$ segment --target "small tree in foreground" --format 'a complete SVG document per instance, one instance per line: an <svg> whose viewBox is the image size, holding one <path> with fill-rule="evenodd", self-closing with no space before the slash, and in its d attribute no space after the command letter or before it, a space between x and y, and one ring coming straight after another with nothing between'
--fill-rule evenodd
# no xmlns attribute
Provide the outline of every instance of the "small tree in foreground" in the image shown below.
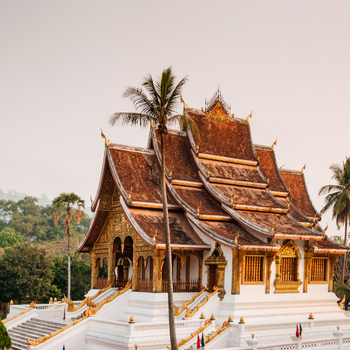
<svg viewBox="0 0 350 350"><path fill-rule="evenodd" d="M6 328L0 320L0 349L2 350L6 349L10 349L12 345L12 343L9 335Z"/></svg>

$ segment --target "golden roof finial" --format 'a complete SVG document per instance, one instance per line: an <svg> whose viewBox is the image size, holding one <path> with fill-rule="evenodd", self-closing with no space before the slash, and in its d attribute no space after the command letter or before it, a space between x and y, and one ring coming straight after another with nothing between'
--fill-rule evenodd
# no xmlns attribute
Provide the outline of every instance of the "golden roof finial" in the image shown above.
<svg viewBox="0 0 350 350"><path fill-rule="evenodd" d="M242 324L246 323L245 322L243 316L241 316L239 323Z"/></svg>
<svg viewBox="0 0 350 350"><path fill-rule="evenodd" d="M172 165L172 166L169 172L168 171L168 175L171 179L172 178L174 167L174 165Z"/></svg>
<svg viewBox="0 0 350 350"><path fill-rule="evenodd" d="M271 146L271 149L274 150L275 145L276 147L277 141L277 137L275 141Z"/></svg>
<svg viewBox="0 0 350 350"><path fill-rule="evenodd" d="M11 300L10 303L10 305L13 305L13 300Z"/></svg>
<svg viewBox="0 0 350 350"><path fill-rule="evenodd" d="M228 322L233 322L233 320L232 315L229 315Z"/></svg>
<svg viewBox="0 0 350 350"><path fill-rule="evenodd" d="M254 333L251 334L252 338L253 340L255 336L255 334Z"/></svg>
<svg viewBox="0 0 350 350"><path fill-rule="evenodd" d="M55 302L57 302L57 298L55 296L54 301Z"/></svg>
<svg viewBox="0 0 350 350"><path fill-rule="evenodd" d="M101 128L101 137L105 139L105 146L109 146L110 144L110 142L104 134Z"/></svg>
<svg viewBox="0 0 350 350"><path fill-rule="evenodd" d="M91 207L93 203L93 201L92 196L90 194Z"/></svg>
<svg viewBox="0 0 350 350"><path fill-rule="evenodd" d="M150 121L151 128L155 128L155 126L154 122L150 119L149 121Z"/></svg>
<svg viewBox="0 0 350 350"><path fill-rule="evenodd" d="M211 318L209 319L214 320L215 320L215 317L213 313L211 314Z"/></svg>
<svg viewBox="0 0 350 350"><path fill-rule="evenodd" d="M306 169L306 162L305 164L301 170L301 174L303 174L305 169Z"/></svg>
<svg viewBox="0 0 350 350"><path fill-rule="evenodd" d="M326 236L326 232L328 228L328 223L325 229L324 228L322 235L325 236Z"/></svg>
<svg viewBox="0 0 350 350"><path fill-rule="evenodd" d="M134 318L131 314L130 320L129 318L129 323L134 323Z"/></svg>
<svg viewBox="0 0 350 350"><path fill-rule="evenodd" d="M156 230L156 231L152 239L153 243L156 243L157 229Z"/></svg>
<svg viewBox="0 0 350 350"><path fill-rule="evenodd" d="M314 319L313 314L311 312L309 315L309 319Z"/></svg>
<svg viewBox="0 0 350 350"><path fill-rule="evenodd" d="M234 194L232 194L230 198L230 203L233 204L234 203L233 198L234 198Z"/></svg>
<svg viewBox="0 0 350 350"><path fill-rule="evenodd" d="M289 193L291 189L294 185L294 182L292 183L291 184L287 189L287 190Z"/></svg>
<svg viewBox="0 0 350 350"><path fill-rule="evenodd" d="M239 236L239 232L237 232L237 233L234 240L234 244L238 245L236 244L238 244L238 239L240 235Z"/></svg>
<svg viewBox="0 0 350 350"><path fill-rule="evenodd" d="M131 201L132 193L132 186L130 190L130 191L127 198L129 198L127 199Z"/></svg>
<svg viewBox="0 0 350 350"><path fill-rule="evenodd" d="M187 111L188 107L186 103L183 99L182 95L180 95L181 99L182 104L183 103L185 111L186 109Z"/></svg>
<svg viewBox="0 0 350 350"><path fill-rule="evenodd" d="M205 319L205 316L203 311L200 316L200 319Z"/></svg>
<svg viewBox="0 0 350 350"><path fill-rule="evenodd" d="M202 207L202 201L200 201L200 203L198 207L197 208L197 213L199 216L201 205Z"/></svg>
<svg viewBox="0 0 350 350"><path fill-rule="evenodd" d="M210 165L207 169L206 174L208 177L210 176L211 172L211 167Z"/></svg>
<svg viewBox="0 0 350 350"><path fill-rule="evenodd" d="M272 233L274 233L275 228L277 224L277 221L272 227L270 231Z"/></svg>
<svg viewBox="0 0 350 350"><path fill-rule="evenodd" d="M247 123L249 123L249 119L253 117L252 116L253 110L249 116L248 114L248 117L246 119Z"/></svg>

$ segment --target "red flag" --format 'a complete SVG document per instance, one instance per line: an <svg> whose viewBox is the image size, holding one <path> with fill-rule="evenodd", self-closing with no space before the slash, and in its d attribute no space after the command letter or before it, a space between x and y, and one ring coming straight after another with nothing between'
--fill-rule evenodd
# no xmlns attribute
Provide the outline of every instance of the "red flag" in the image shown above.
<svg viewBox="0 0 350 350"><path fill-rule="evenodd" d="M197 350L200 349L201 345L201 343L200 338L198 333L197 340Z"/></svg>
<svg viewBox="0 0 350 350"><path fill-rule="evenodd" d="M299 328L297 324L296 329L296 336L298 339L300 335L299 334Z"/></svg>

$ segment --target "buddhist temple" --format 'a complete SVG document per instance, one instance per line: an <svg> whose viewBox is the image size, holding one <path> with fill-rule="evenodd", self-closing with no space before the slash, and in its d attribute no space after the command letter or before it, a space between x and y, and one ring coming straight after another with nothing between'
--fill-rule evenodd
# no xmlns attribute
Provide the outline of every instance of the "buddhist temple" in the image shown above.
<svg viewBox="0 0 350 350"><path fill-rule="evenodd" d="M290 293L307 293L310 285L326 292L331 292L333 287L333 268L338 257L346 252L346 248L330 240L320 224L321 216L312 205L306 186L303 171L291 171L278 168L273 147L254 145L251 135L249 120L235 118L218 90L202 111L185 107L184 112L196 122L202 137L197 141L190 131L184 132L169 130L165 137L166 161L166 183L168 194L168 207L170 222L174 292L199 292L202 285L210 292L217 286L221 300L227 294L244 294L253 291L259 294ZM166 292L165 247L160 179L160 166L161 162L159 133L156 128L150 128L148 147L143 149L113 144L106 140L103 168L97 194L92 206L95 216L87 234L77 251L90 253L93 264L91 283L91 288L103 288L109 280L116 286L123 287L130 279L133 291L148 292Z"/></svg>
<svg viewBox="0 0 350 350"><path fill-rule="evenodd" d="M200 335L206 350L237 350L250 348L270 350L329 349L350 349L350 320L342 311L344 299L340 301L333 292L333 273L336 262L348 249L329 238L325 228L321 226L321 213L314 208L307 190L304 171L286 170L278 167L274 149L276 142L271 147L253 144L249 119L236 118L218 90L201 110L189 108L184 102L183 113L195 120L200 132L200 140L189 131L168 130L165 136L166 183L171 241L175 326L179 350L199 349L198 340ZM148 144L144 149L111 143L102 132L105 141L103 161L96 197L92 202L93 220L77 251L91 254L91 289L82 301L64 300L43 305L11 305L9 317L3 321L13 340L13 349L62 350L62 345L75 350L170 350L165 257L165 241L160 183L160 135L157 128L150 126Z"/></svg>

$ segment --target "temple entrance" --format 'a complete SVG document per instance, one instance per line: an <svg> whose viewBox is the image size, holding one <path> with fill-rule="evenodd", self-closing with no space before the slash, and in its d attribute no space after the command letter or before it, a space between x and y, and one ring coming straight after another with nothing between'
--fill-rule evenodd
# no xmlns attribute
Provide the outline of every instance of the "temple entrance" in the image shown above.
<svg viewBox="0 0 350 350"><path fill-rule="evenodd" d="M218 277L217 270L218 272L217 265L209 265L208 274L209 272L208 285L208 291L209 293L213 291L214 290L213 288L218 285Z"/></svg>
<svg viewBox="0 0 350 350"><path fill-rule="evenodd" d="M131 281L132 275L132 270L133 248L133 240L131 236L127 236L124 241L124 245L119 237L115 237L113 249L115 254L115 259L116 265L114 270L115 274L114 286L119 289L124 288L127 282Z"/></svg>
<svg viewBox="0 0 350 350"><path fill-rule="evenodd" d="M146 260L142 255L139 259L138 268L139 269L138 274L139 276L138 291L145 292L153 292L153 260L151 256L148 256Z"/></svg>
<svg viewBox="0 0 350 350"><path fill-rule="evenodd" d="M214 287L217 286L219 293L219 297L222 299L226 293L224 286L224 280L225 266L228 264L223 254L223 252L219 243L216 243L213 251L210 257L205 260L205 264L207 267L207 288L209 292L212 292Z"/></svg>
<svg viewBox="0 0 350 350"><path fill-rule="evenodd" d="M95 288L100 289L101 289L105 288L108 282L108 259L106 258L102 259L104 260L98 259L97 262L98 275L96 283Z"/></svg>

